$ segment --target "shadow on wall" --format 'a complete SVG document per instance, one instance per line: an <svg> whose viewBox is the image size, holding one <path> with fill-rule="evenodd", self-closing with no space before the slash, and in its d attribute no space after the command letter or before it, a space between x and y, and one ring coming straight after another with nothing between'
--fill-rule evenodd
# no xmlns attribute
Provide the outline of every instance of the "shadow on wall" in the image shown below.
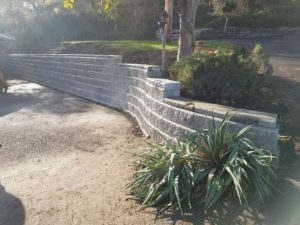
<svg viewBox="0 0 300 225"><path fill-rule="evenodd" d="M6 192L4 186L3 187L0 183L0 225L24 225L25 223L25 210L21 200L14 196Z"/></svg>

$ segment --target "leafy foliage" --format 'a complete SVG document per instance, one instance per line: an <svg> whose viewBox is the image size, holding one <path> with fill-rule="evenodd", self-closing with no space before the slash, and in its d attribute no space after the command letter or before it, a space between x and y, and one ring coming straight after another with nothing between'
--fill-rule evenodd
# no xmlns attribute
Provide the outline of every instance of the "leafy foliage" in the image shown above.
<svg viewBox="0 0 300 225"><path fill-rule="evenodd" d="M230 0L226 1L222 9L223 12L225 13L229 13L236 9L237 5L237 2L234 0Z"/></svg>
<svg viewBox="0 0 300 225"><path fill-rule="evenodd" d="M107 13L109 17L114 18L118 17L117 16L117 7L119 3L119 0L105 0L101 1L101 4L103 12Z"/></svg>
<svg viewBox="0 0 300 225"><path fill-rule="evenodd" d="M92 1L92 3L94 7L97 6L98 8L98 5L101 9L100 11L108 15L109 18L115 19L117 15L117 7L119 3L119 0L102 0L98 1ZM71 9L75 7L75 0L64 0L64 8L69 9Z"/></svg>
<svg viewBox="0 0 300 225"><path fill-rule="evenodd" d="M170 68L170 73L172 78L178 80L182 83L183 93L197 99L219 102L227 101L233 103L250 97L256 94L263 85L263 78L272 73L272 68L267 58L263 54L263 48L258 44L250 54L244 49L234 49L223 48L213 51L202 49L183 59L178 62Z"/></svg>
<svg viewBox="0 0 300 225"><path fill-rule="evenodd" d="M300 17L299 12L300 4L295 2L294 4L288 3L286 2L284 5L276 4L267 7L253 6L249 5L250 11L240 13L236 13L236 10L229 14L224 15L224 13L222 13L222 9L219 9L220 13L203 13L203 10L198 12L196 22L196 27L213 27L219 29L223 29L225 17L229 17L230 22L230 26L237 27L249 27L256 28L254 27L263 28L261 27L267 28L282 27L286 26L291 27L295 27L300 26Z"/></svg>
<svg viewBox="0 0 300 225"><path fill-rule="evenodd" d="M228 132L228 127L230 118L227 114L218 127L215 120L210 129L199 131L196 135L187 136L179 140L177 145L168 144L150 144L150 149L141 155L140 168L135 174L133 182L127 185L133 192L143 200L143 205L148 206L164 205L163 210L169 207L179 206L182 213L184 204L188 203L189 209L195 204L204 203L204 208L206 212L213 207L221 198L228 194L233 193L238 199L241 205L247 204L247 191L252 187L262 201L267 197L272 196L272 189L271 180L276 177L275 173L276 165L275 161L271 154L264 150L256 147L251 141L243 136L250 128L249 126L237 133L232 133Z"/></svg>
<svg viewBox="0 0 300 225"><path fill-rule="evenodd" d="M238 6L237 1L235 0L213 0L213 5L215 14L229 14L236 10Z"/></svg>
<svg viewBox="0 0 300 225"><path fill-rule="evenodd" d="M75 0L64 0L64 8L69 9L74 8Z"/></svg>

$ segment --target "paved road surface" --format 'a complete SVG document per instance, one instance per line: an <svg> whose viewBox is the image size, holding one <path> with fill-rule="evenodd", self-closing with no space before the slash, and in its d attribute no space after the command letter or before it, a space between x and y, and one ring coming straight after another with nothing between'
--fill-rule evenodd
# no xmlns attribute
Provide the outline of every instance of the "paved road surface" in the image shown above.
<svg viewBox="0 0 300 225"><path fill-rule="evenodd" d="M270 59L272 63L274 71L274 82L273 82L276 87L276 91L283 100L286 105L291 111L293 120L297 129L299 132L295 134L300 142L300 34L295 34L280 39L260 40L236 40L233 42L243 45L247 47L253 47L257 43L262 44L267 54L270 55Z"/></svg>
<svg viewBox="0 0 300 225"><path fill-rule="evenodd" d="M276 87L276 91L290 111L290 115L291 123L293 127L291 133L295 138L295 143L296 155L291 154L291 159L286 164L286 169L283 173L283 182L281 187L282 195L278 195L278 202L273 204L270 208L265 211L274 217L272 223L277 224L285 224L300 225L300 144L300 34L296 34L294 35L288 36L281 39L263 40L239 40L233 41L248 47L252 47L257 43L262 44L272 63L274 71L274 79L273 83ZM277 204L280 200L281 204Z"/></svg>

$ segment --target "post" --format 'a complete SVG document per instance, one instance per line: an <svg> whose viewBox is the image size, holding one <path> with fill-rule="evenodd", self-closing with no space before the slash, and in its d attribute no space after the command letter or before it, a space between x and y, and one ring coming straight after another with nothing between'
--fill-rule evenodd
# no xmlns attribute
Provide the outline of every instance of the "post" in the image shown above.
<svg viewBox="0 0 300 225"><path fill-rule="evenodd" d="M165 76L166 68L166 41L165 30L165 26L162 26L161 31L162 48L162 72L163 76Z"/></svg>
<svg viewBox="0 0 300 225"><path fill-rule="evenodd" d="M161 35L162 47L162 75L165 76L166 68L166 42L165 27L166 23L167 25L168 19L168 13L165 11L164 11L161 16L159 21L158 22L159 27Z"/></svg>
<svg viewBox="0 0 300 225"><path fill-rule="evenodd" d="M224 27L224 34L227 30L228 22L229 19L227 15L226 18L226 19Z"/></svg>
<svg viewBox="0 0 300 225"><path fill-rule="evenodd" d="M166 40L166 43L171 43L173 38L173 26L172 28L173 22L173 0L165 0L165 10L168 15L167 23L164 31Z"/></svg>

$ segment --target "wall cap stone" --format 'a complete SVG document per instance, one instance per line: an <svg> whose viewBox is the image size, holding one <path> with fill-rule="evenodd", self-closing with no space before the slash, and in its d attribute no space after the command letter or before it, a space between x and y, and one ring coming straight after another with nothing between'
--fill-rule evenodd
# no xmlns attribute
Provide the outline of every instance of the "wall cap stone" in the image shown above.
<svg viewBox="0 0 300 225"><path fill-rule="evenodd" d="M161 78L162 76L162 74L161 67L156 65L140 64L133 64L127 63L123 63L118 66L129 68L135 69L139 69L143 70L147 72L147 77L154 78Z"/></svg>
<svg viewBox="0 0 300 225"><path fill-rule="evenodd" d="M199 101L195 101L187 98L180 97L178 98L164 98L164 102L173 106L181 108L195 112L208 115L213 115L218 118L223 118L227 111L232 117L232 121L244 123L246 124L269 128L277 128L277 115L275 114L268 113L257 111L245 109L236 108L222 105L203 102Z"/></svg>

